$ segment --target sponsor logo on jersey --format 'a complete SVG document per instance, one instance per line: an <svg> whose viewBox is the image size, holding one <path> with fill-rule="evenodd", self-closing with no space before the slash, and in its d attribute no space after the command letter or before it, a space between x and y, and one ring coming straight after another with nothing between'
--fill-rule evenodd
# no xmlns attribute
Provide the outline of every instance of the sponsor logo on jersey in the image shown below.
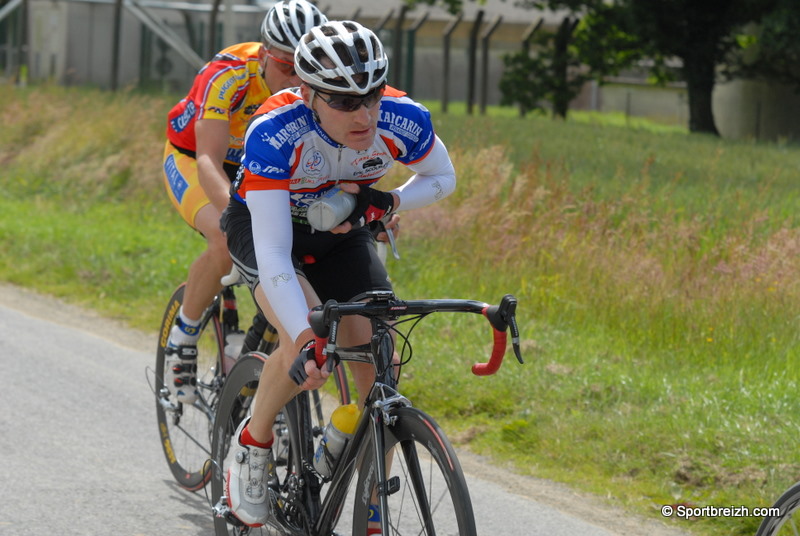
<svg viewBox="0 0 800 536"><path fill-rule="evenodd" d="M306 174L313 176L318 176L322 171L325 164L323 156L321 152L315 148L311 148L302 156L303 170Z"/></svg>
<svg viewBox="0 0 800 536"><path fill-rule="evenodd" d="M242 148L235 149L229 147L226 155L225 160L229 162L233 162L237 163L241 162L241 158L244 152Z"/></svg>
<svg viewBox="0 0 800 536"><path fill-rule="evenodd" d="M370 168L378 167L382 167L383 165L383 160L379 157L375 157L377 158L373 158L366 161L362 164L362 169L366 170Z"/></svg>
<svg viewBox="0 0 800 536"><path fill-rule="evenodd" d="M353 169L353 178L360 179L372 178L376 176L382 176L387 168L392 166L392 158L384 151L373 150L370 152L359 152L359 156L350 162Z"/></svg>
<svg viewBox="0 0 800 536"><path fill-rule="evenodd" d="M311 129L307 117L300 117L295 120L288 123L278 131L273 134L271 131L262 134L263 139L276 149L280 149L284 144L294 142Z"/></svg>
<svg viewBox="0 0 800 536"><path fill-rule="evenodd" d="M241 81L246 79L248 75L246 74L237 74L227 79L223 85L222 85L218 94L218 98L221 100L225 100L225 95L232 85L234 85L237 81Z"/></svg>
<svg viewBox="0 0 800 536"><path fill-rule="evenodd" d="M404 116L385 110L381 110L381 116L380 121L387 123L389 126L389 130L414 141L418 141L420 134L423 132L424 128L414 121Z"/></svg>
<svg viewBox="0 0 800 536"><path fill-rule="evenodd" d="M188 188L188 183L182 175L176 165L174 155L169 155L166 159L164 165L164 169L170 189L179 204L182 202L182 198L185 192Z"/></svg>
<svg viewBox="0 0 800 536"><path fill-rule="evenodd" d="M283 169L269 165L264 167L258 162L252 159L247 165L248 170L253 174L260 175L267 175L284 174L287 172Z"/></svg>
<svg viewBox="0 0 800 536"><path fill-rule="evenodd" d="M188 101L182 114L170 121L171 128L176 132L182 132L191 121L194 116L196 111L196 107L194 101Z"/></svg>

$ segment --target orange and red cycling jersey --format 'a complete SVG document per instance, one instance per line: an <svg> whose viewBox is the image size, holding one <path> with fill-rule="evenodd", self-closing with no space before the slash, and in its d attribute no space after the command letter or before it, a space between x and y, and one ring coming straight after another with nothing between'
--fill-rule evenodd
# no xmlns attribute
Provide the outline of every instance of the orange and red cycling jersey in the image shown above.
<svg viewBox="0 0 800 536"><path fill-rule="evenodd" d="M176 147L192 153L196 151L196 142L194 130L195 122L200 119L217 119L230 121L230 141L225 161L236 165L240 164L244 135L250 118L258 108L271 94L260 71L259 60L259 50L262 45L256 41L231 46L221 51L199 71L187 96L174 106L168 114L167 139Z"/></svg>

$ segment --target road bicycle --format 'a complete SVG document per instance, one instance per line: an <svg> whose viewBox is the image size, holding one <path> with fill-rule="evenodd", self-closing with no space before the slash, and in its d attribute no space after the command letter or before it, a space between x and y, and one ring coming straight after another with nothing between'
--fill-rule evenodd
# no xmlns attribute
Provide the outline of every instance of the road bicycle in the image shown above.
<svg viewBox="0 0 800 536"><path fill-rule="evenodd" d="M778 509L781 514L774 516L765 516L755 536L763 536L794 535L800 534L800 515L794 517L800 510L800 482L797 482L784 492L774 504L773 507Z"/></svg>
<svg viewBox="0 0 800 536"><path fill-rule="evenodd" d="M492 326L494 344L489 362L473 364L472 373L487 376L499 370L505 353L509 328L515 355L522 364L516 315L517 298L508 294L494 307L480 301L451 299L402 301L391 292L373 291L348 302L331 301L310 311L309 323L330 360L370 363L374 366L375 378L353 436L327 478L314 468L315 438L324 432L313 422L309 392L302 392L283 408L285 419L275 438L282 450L275 452L278 480L270 485L274 516L269 525L253 529L242 524L228 508L224 482L230 465L232 435L243 416L236 410L252 406L252 398L257 389L262 368L268 356L256 351L241 357L231 371L222 391L212 437L212 471L211 494L216 535L272 534L322 536L351 534L361 536L379 527L382 535L454 534L475 536L476 528L469 491L454 449L435 420L398 391L399 368L408 365L412 356L409 334L424 317L437 312L462 312L483 314ZM339 348L336 339L340 320L347 315L360 315L370 319L373 334L370 343L354 348ZM395 340L403 340L399 363L394 361Z"/></svg>
<svg viewBox="0 0 800 536"><path fill-rule="evenodd" d="M159 435L164 454L173 476L180 486L190 491L196 491L206 486L211 477L208 462L211 456L211 432L225 382L239 357L254 349L268 356L278 345L278 333L260 312L255 313L252 324L246 333L240 329L238 304L235 289L240 284L238 272L234 271L222 279L223 289L202 315L198 342L197 375L198 400L193 404L184 404L175 400L163 382L166 365L166 347L170 331L175 322L183 301L185 283L180 284L169 299L161 324L156 355L155 373L148 379L156 396L156 407ZM349 400L349 388L343 367L337 367L334 376L340 401L346 404ZM320 425L324 425L319 392L313 392L312 401L316 408L315 415ZM247 408L236 408L240 412ZM275 426L282 426L279 420Z"/></svg>
<svg viewBox="0 0 800 536"><path fill-rule="evenodd" d="M239 327L239 309L235 289L242 284L239 274L235 267L221 281L223 288L202 315L198 343L197 375L199 398L193 406L179 403L172 397L163 382L166 364L166 347L170 331L175 322L183 301L185 283L180 284L170 297L160 326L154 374L148 380L156 396L156 406L159 435L163 451L174 478L180 486L190 491L196 491L206 486L211 476L208 466L211 453L211 431L224 382L239 357L253 350L269 356L279 343L277 331L257 309L246 335ZM393 232L380 220L372 229L377 249L383 260L386 255L386 244L377 240L378 234L385 232L394 257L399 259ZM337 367L334 376L338 400L345 405L350 399L349 387L344 367ZM324 427L323 413L320 393L313 391L312 400L317 426ZM281 414L275 427L281 427Z"/></svg>

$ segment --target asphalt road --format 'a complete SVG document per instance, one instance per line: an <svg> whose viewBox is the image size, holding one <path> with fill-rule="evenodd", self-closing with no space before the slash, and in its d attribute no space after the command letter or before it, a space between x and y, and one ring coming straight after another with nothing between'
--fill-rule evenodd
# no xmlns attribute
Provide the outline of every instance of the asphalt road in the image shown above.
<svg viewBox="0 0 800 536"><path fill-rule="evenodd" d="M210 510L203 492L189 493L174 485L158 441L153 398L144 374L154 361L155 337L130 330L90 312L11 287L0 285L0 369L3 379L0 395L0 536L38 535L194 536L214 534ZM550 482L524 477L490 466L476 456L464 452L459 455L468 477L480 534L613 536L624 535L671 536L681 534L660 524L631 517L603 503Z"/></svg>

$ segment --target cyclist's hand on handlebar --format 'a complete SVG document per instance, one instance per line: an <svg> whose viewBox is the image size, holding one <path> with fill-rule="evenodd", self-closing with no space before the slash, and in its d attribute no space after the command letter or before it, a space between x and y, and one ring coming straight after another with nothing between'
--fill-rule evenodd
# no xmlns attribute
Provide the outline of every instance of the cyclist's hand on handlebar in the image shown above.
<svg viewBox="0 0 800 536"><path fill-rule="evenodd" d="M292 380L304 390L311 390L320 388L326 381L332 370L335 363L335 356L322 362L321 366L316 365L318 361L322 361L317 354L318 350L316 342L312 340L307 343L295 359L289 371L289 375Z"/></svg>

